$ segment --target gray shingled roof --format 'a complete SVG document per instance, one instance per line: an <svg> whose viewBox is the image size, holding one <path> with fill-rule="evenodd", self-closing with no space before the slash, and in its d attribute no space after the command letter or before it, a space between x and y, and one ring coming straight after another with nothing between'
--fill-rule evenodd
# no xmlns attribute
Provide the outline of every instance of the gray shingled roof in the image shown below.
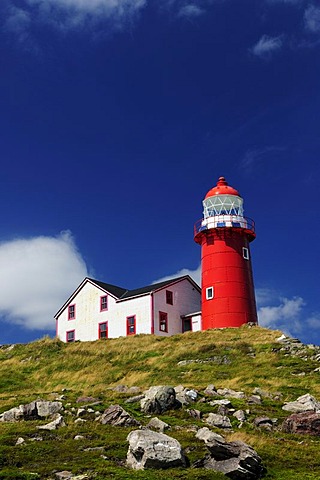
<svg viewBox="0 0 320 480"><path fill-rule="evenodd" d="M192 279L187 275L178 277L168 280L154 284L148 285L137 289L129 290L124 289L120 287L109 284L89 278L89 280L115 296L121 300L149 293L155 291L182 279L187 278L192 281Z"/></svg>

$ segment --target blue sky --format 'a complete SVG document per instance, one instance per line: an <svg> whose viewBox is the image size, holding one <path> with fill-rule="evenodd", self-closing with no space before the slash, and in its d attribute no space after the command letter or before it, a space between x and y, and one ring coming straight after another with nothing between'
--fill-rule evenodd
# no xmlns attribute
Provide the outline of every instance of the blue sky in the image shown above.
<svg viewBox="0 0 320 480"><path fill-rule="evenodd" d="M1 343L25 342L54 332L54 314L86 275L127 288L136 288L183 271L199 279L200 248L193 240L193 225L202 215L202 199L222 174L239 190L245 201L245 214L256 221L257 238L251 247L260 323L271 328L279 328L309 343L320 343L319 247L320 227L317 210L320 172L319 154L320 150L320 5L313 0L2 0L0 8L0 132L1 162L0 283Z"/></svg>

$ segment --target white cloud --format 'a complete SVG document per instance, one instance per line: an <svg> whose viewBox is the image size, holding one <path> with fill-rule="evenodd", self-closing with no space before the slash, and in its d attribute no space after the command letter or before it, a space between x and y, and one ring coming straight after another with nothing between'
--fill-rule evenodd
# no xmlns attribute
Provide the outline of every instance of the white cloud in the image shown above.
<svg viewBox="0 0 320 480"><path fill-rule="evenodd" d="M278 158L278 154L286 150L286 147L276 146L267 146L265 147L247 150L244 156L240 162L240 167L251 171L254 166L266 162L270 162L270 159Z"/></svg>
<svg viewBox="0 0 320 480"><path fill-rule="evenodd" d="M18 239L0 244L0 289L1 293L0 300L0 313L6 321L23 326L28 329L55 329L53 316L69 295L87 274L87 269L85 263L77 249L70 232L63 232L57 237L48 237L42 236L29 239Z"/></svg>
<svg viewBox="0 0 320 480"><path fill-rule="evenodd" d="M178 13L178 17L182 17L189 18L197 17L205 13L204 9L201 8L195 4L187 4L180 8L180 9Z"/></svg>
<svg viewBox="0 0 320 480"><path fill-rule="evenodd" d="M273 53L281 49L283 45L283 35L276 37L271 37L267 35L263 35L259 40L250 50L255 56L266 59L270 58Z"/></svg>
<svg viewBox="0 0 320 480"><path fill-rule="evenodd" d="M178 271L177 272L158 279L152 282L152 283L156 283L172 279L181 276L188 275L199 285L201 285L201 265L194 270L192 270L185 268L184 268Z"/></svg>
<svg viewBox="0 0 320 480"><path fill-rule="evenodd" d="M315 7L317 6L310 4L305 11L304 16L305 27L309 32L314 33L320 33L320 7Z"/></svg>
<svg viewBox="0 0 320 480"><path fill-rule="evenodd" d="M135 17L140 11L147 4L147 0L25 0L23 7L17 8L12 4L13 0L9 0L11 6L8 10L8 15L5 24L6 29L19 35L22 31L29 32L33 26L42 25L48 25L62 32L66 32L86 28L96 27L99 25L101 29L107 32L120 29Z"/></svg>

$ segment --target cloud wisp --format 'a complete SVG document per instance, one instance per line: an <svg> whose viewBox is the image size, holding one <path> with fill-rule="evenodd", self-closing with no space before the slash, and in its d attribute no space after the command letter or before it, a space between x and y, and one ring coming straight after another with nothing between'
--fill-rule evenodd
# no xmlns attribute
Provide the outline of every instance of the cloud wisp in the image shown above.
<svg viewBox="0 0 320 480"><path fill-rule="evenodd" d="M260 58L265 59L270 59L273 54L280 50L283 46L283 35L281 35L276 37L272 37L267 35L263 35L254 46L249 49L252 54Z"/></svg>
<svg viewBox="0 0 320 480"><path fill-rule="evenodd" d="M50 237L42 236L29 239L17 239L0 244L0 261L1 265L0 276L0 314L5 321L22 326L28 330L55 330L53 316L68 296L87 274L87 269L85 263L76 247L70 232L62 232L58 237Z"/></svg>
<svg viewBox="0 0 320 480"><path fill-rule="evenodd" d="M178 14L177 16L180 17L184 18L189 19L201 16L205 13L204 9L195 4L186 4L179 9Z"/></svg>
<svg viewBox="0 0 320 480"><path fill-rule="evenodd" d="M192 270L192 269L183 268L175 273L165 276L153 281L152 283L156 283L172 279L172 278L181 277L179 276L189 275L200 287L201 283L201 265L199 265L196 269Z"/></svg>
<svg viewBox="0 0 320 480"><path fill-rule="evenodd" d="M3 26L5 31L15 34L19 41L30 36L38 27L49 27L62 33L66 33L73 31L91 32L93 29L97 34L97 30L106 34L116 30L120 30L126 25L134 20L139 13L147 5L147 0L25 0L17 7L13 0L8 0L9 4L6 10L6 19Z"/></svg>
<svg viewBox="0 0 320 480"><path fill-rule="evenodd" d="M305 27L308 32L315 34L319 34L320 32L320 7L310 4L306 9L304 15L304 17Z"/></svg>

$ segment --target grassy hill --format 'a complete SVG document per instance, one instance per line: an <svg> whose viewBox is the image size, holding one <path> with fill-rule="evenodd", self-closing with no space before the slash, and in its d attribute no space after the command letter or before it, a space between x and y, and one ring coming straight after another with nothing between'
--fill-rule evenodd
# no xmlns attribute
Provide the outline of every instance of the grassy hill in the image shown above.
<svg viewBox="0 0 320 480"><path fill-rule="evenodd" d="M320 364L315 360L312 346L288 350L276 341L282 332L255 327L238 329L228 329L184 334L166 338L146 335L99 341L67 344L47 338L24 345L4 346L0 348L0 413L13 407L38 399L53 400L63 393L65 409L71 412L79 407L75 400L80 396L91 396L101 399L102 405L96 405L93 409L102 411L112 404L119 403L145 426L150 419L141 415L139 403L124 404L130 394L114 391L117 385L137 386L144 389L154 385L181 385L199 390L200 400L208 383L218 387L244 391L249 397L256 386L269 393L271 397L263 397L261 405L248 405L247 399L231 400L235 408L249 409L248 421L239 429L237 420L231 417L234 432L221 432L228 440L241 439L256 449L268 471L266 479L289 480L320 479L319 451L320 437L283 434L278 427L272 433L253 427L253 418L262 415L277 418L279 427L289 413L281 409L285 401L291 401L306 393L310 393L320 400L319 372L314 371ZM67 426L55 431L41 432L42 441L36 441L40 434L37 428L43 421L26 421L14 423L0 423L0 479L28 480L54 478L54 471L69 470L75 474L88 473L98 480L107 478L122 479L132 478L154 480L171 478L184 479L224 479L223 475L200 469L134 472L126 469L124 464L128 445L126 438L130 429L103 425L90 419L80 424L74 423L75 415L64 413ZM159 417L171 425L170 435L178 439L186 450L191 463L206 453L203 444L194 437L194 425L201 427L205 423L192 419L185 408L167 413ZM207 402L198 402L192 406L204 414L215 411ZM26 440L23 445L15 445L20 436ZM81 435L85 438L79 441L74 440L75 435ZM100 450L86 450L95 447L104 447L102 454Z"/></svg>

